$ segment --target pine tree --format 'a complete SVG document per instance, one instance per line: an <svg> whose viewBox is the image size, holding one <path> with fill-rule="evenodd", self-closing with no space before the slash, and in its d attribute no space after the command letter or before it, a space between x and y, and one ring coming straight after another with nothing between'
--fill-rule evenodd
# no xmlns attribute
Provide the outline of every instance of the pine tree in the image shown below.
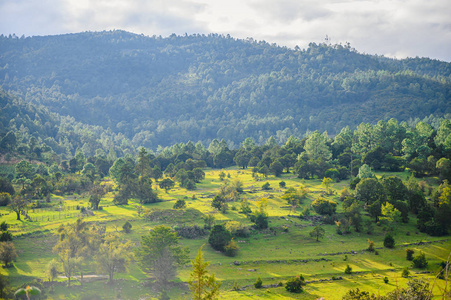
<svg viewBox="0 0 451 300"><path fill-rule="evenodd" d="M210 262L204 262L202 251L202 247L198 253L197 257L192 262L193 270L190 276L190 280L189 285L191 290L193 294L193 299L198 300L206 300L217 299L218 294L221 283L217 281L214 274L210 275L206 269Z"/></svg>

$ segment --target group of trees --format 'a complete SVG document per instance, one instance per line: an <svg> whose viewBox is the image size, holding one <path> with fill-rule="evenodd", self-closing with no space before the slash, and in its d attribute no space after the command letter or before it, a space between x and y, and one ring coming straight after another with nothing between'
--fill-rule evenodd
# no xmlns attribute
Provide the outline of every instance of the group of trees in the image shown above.
<svg viewBox="0 0 451 300"><path fill-rule="evenodd" d="M3 53L0 62L0 85L6 90L21 97L24 101L10 100L2 105L0 134L2 138L9 131L19 131L23 134L17 140L20 151L37 157L49 155L49 147L58 154L73 156L77 148L82 148L86 155L91 156L100 148L107 152L113 147L121 157L139 146L155 149L159 145L166 146L186 140L198 140L208 145L214 138L226 140L233 149L247 137L251 137L260 144L273 135L279 143L284 143L292 135L300 137L309 130L315 129L336 134L347 124L353 128L362 122L375 122L383 116L390 116L406 122L410 118L441 117L449 113L450 63L423 58L397 60L358 53L348 45L310 44L307 49L290 49L261 41L235 39L229 36L211 35L172 36L167 38L142 36L120 31L112 31L17 39L1 36L0 43ZM38 142L35 147L23 146L33 135ZM7 149L11 144L9 138L0 143L0 148Z"/></svg>

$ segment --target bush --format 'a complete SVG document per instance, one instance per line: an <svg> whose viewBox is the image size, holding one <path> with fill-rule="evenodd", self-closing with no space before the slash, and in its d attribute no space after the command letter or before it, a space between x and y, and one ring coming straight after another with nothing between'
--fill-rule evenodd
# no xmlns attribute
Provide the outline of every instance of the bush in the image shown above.
<svg viewBox="0 0 451 300"><path fill-rule="evenodd" d="M384 283L388 284L389 280L388 277L384 277L383 281L384 279Z"/></svg>
<svg viewBox="0 0 451 300"><path fill-rule="evenodd" d="M264 229L268 228L268 217L266 214L262 213L258 213L258 214L252 217L255 217L250 220L254 219L253 220L253 222L254 222L257 229Z"/></svg>
<svg viewBox="0 0 451 300"><path fill-rule="evenodd" d="M270 185L267 181L266 183L262 185L262 190L270 190Z"/></svg>
<svg viewBox="0 0 451 300"><path fill-rule="evenodd" d="M352 269L348 264L344 272L346 274L351 274L352 273Z"/></svg>
<svg viewBox="0 0 451 300"><path fill-rule="evenodd" d="M225 251L225 246L230 242L232 238L232 234L222 225L214 225L211 231L208 241L212 248L221 252Z"/></svg>
<svg viewBox="0 0 451 300"><path fill-rule="evenodd" d="M333 201L325 199L326 198L320 197L314 201L311 205L315 211L316 212L321 215L330 215L334 214L336 209L337 203Z"/></svg>
<svg viewBox="0 0 451 300"><path fill-rule="evenodd" d="M288 280L285 287L288 292L295 293L299 293L303 291L303 286L305 285L305 281L303 276L301 275L292 278Z"/></svg>
<svg viewBox="0 0 451 300"><path fill-rule="evenodd" d="M389 234L387 234L384 239L384 247L389 248L394 248L395 246L395 241L393 237Z"/></svg>
<svg viewBox="0 0 451 300"><path fill-rule="evenodd" d="M225 255L230 257L234 257L238 254L239 248L238 246L233 239L224 247L224 251Z"/></svg>
<svg viewBox="0 0 451 300"><path fill-rule="evenodd" d="M122 227L123 229L126 233L130 233L131 231L132 226L130 222L128 221L126 221Z"/></svg>
<svg viewBox="0 0 451 300"><path fill-rule="evenodd" d="M11 197L9 193L3 192L1 193L0 194L0 206L7 206L11 201Z"/></svg>
<svg viewBox="0 0 451 300"><path fill-rule="evenodd" d="M427 260L426 259L425 254L422 252L420 252L420 254L413 258L413 266L416 268L426 268L428 264Z"/></svg>
<svg viewBox="0 0 451 300"><path fill-rule="evenodd" d="M404 278L408 278L410 274L410 273L407 268L408 267L404 268L401 274L402 277Z"/></svg>
<svg viewBox="0 0 451 300"><path fill-rule="evenodd" d="M285 188L286 186L286 185L285 181L281 181L280 183L279 181L279 187L281 188Z"/></svg>
<svg viewBox="0 0 451 300"><path fill-rule="evenodd" d="M8 231L2 231L0 234L0 242L5 242L12 241L13 237L13 235Z"/></svg>
<svg viewBox="0 0 451 300"><path fill-rule="evenodd" d="M262 281L260 277L259 276L254 284L254 287L258 289L262 287Z"/></svg>
<svg viewBox="0 0 451 300"><path fill-rule="evenodd" d="M368 239L368 249L366 249L370 252L374 252L375 250L374 245L375 247L374 241L372 241Z"/></svg>
<svg viewBox="0 0 451 300"><path fill-rule="evenodd" d="M405 252L406 250L406 258L408 261L412 261L413 259L414 250L410 249L406 249Z"/></svg>
<svg viewBox="0 0 451 300"><path fill-rule="evenodd" d="M174 205L173 204L173 209L181 209L186 208L186 201L182 199L178 199Z"/></svg>

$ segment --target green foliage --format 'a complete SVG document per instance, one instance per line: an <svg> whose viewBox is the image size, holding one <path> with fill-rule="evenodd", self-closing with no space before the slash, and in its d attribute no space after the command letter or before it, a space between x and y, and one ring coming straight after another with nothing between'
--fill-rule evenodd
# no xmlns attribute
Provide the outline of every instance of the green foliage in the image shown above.
<svg viewBox="0 0 451 300"><path fill-rule="evenodd" d="M225 255L230 257L234 257L238 254L239 248L237 244L236 243L233 238L232 238L228 244L224 247L224 253Z"/></svg>
<svg viewBox="0 0 451 300"><path fill-rule="evenodd" d="M175 204L174 202L173 209L182 209L186 208L186 201L182 199L178 199L176 202Z"/></svg>
<svg viewBox="0 0 451 300"><path fill-rule="evenodd" d="M130 222L128 221L126 221L122 227L123 231L127 233L130 233L131 231L132 226Z"/></svg>
<svg viewBox="0 0 451 300"><path fill-rule="evenodd" d="M348 264L345 269L344 273L347 274L351 274L352 272L352 267L348 266L350 265Z"/></svg>
<svg viewBox="0 0 451 300"><path fill-rule="evenodd" d="M270 184L271 183L267 182L262 185L262 190L270 190L271 189Z"/></svg>
<svg viewBox="0 0 451 300"><path fill-rule="evenodd" d="M303 291L303 287L305 284L305 280L303 276L301 275L294 277L289 279L286 283L285 287L288 292L295 293L300 293Z"/></svg>
<svg viewBox="0 0 451 300"><path fill-rule="evenodd" d="M218 298L219 290L221 283L217 281L214 274L210 275L206 268L207 268L210 262L204 262L202 251L202 246L196 257L192 262L193 269L190 276L189 286L193 294L193 300L212 300Z"/></svg>
<svg viewBox="0 0 451 300"><path fill-rule="evenodd" d="M148 273L152 273L160 286L164 286L176 276L176 266L186 264L189 252L188 248L181 248L178 241L179 239L177 233L167 226L162 225L158 225L151 230L147 236L141 236L141 246L136 251L135 255L143 270Z"/></svg>
<svg viewBox="0 0 451 300"><path fill-rule="evenodd" d="M318 197L311 205L314 210L319 214L324 215L330 215L334 214L337 206L337 203L333 201L326 199L322 197Z"/></svg>
<svg viewBox="0 0 451 300"><path fill-rule="evenodd" d="M424 253L423 252L419 252L421 253L419 254L413 258L412 263L415 268L425 268L428 266L428 262L426 258Z"/></svg>
<svg viewBox="0 0 451 300"><path fill-rule="evenodd" d="M218 251L224 252L226 247L232 239L232 234L222 225L214 225L209 236L208 241L212 248Z"/></svg>
<svg viewBox="0 0 451 300"><path fill-rule="evenodd" d="M308 234L312 237L316 238L317 243L318 242L320 237L321 239L325 234L325 230L319 225L318 225L313 228L313 230Z"/></svg>
<svg viewBox="0 0 451 300"><path fill-rule="evenodd" d="M384 247L389 248L394 248L395 246L395 241L392 235L390 234L386 234L384 238L384 243L383 241Z"/></svg>
<svg viewBox="0 0 451 300"><path fill-rule="evenodd" d="M3 262L4 266L6 267L10 267L12 262L13 261L18 257L14 244L11 242L0 242L0 261Z"/></svg>
<svg viewBox="0 0 451 300"><path fill-rule="evenodd" d="M406 251L406 258L408 261L412 261L413 259L414 250L407 248L409 249L404 250Z"/></svg>
<svg viewBox="0 0 451 300"><path fill-rule="evenodd" d="M387 278L385 275L384 279L383 279L385 284L388 284L389 282L388 276Z"/></svg>
<svg viewBox="0 0 451 300"><path fill-rule="evenodd" d="M407 267L405 268L403 268L401 275L403 278L408 278L410 274L410 273Z"/></svg>
<svg viewBox="0 0 451 300"><path fill-rule="evenodd" d="M256 281L254 283L254 287L258 289L260 289L262 286L262 280L259 276Z"/></svg>

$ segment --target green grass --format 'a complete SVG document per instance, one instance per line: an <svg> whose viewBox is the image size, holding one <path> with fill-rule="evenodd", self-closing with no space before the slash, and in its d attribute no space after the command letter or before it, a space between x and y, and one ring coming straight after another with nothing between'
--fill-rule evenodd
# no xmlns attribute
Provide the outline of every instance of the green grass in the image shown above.
<svg viewBox="0 0 451 300"><path fill-rule="evenodd" d="M313 223L297 217L304 207L309 205L320 195L339 203L337 212L343 211L338 196L341 189L348 185L348 180L333 184L334 195L326 195L320 180L305 180L296 178L293 174L285 174L279 178L273 177L254 179L249 171L230 168L224 171L230 174L231 180L238 178L243 182L245 193L240 197L247 199L253 210L257 209L257 203L262 197L268 199L266 210L270 217L270 225L273 229L253 233L248 238L235 238L240 248L238 256L228 257L215 251L208 245L207 237L190 240L181 238L180 243L190 249L190 258L193 259L202 245L205 259L211 263L209 269L222 283L221 298L252 299L311 299L323 297L327 299L340 299L349 289L358 287L382 295L399 286L405 286L407 279L401 277L401 270L412 265L405 258L405 244L414 244L409 246L417 255L421 250L425 253L429 263L428 270L432 273L416 274L421 270L410 269L412 276L432 280L440 262L446 260L450 254L451 244L449 237L435 238L418 232L415 226L416 220L411 214L409 224L400 224L394 234L396 245L395 249L377 249L379 255L365 251L368 246L368 239L374 240L376 248L382 247L385 233L381 227L375 226L373 235L353 232L346 235L337 235L334 225L324 225L326 235L318 242L309 236ZM85 217L86 221L105 225L108 231L122 232L122 225L128 220L132 225L132 232L125 236L136 244L153 227L160 224L171 226L186 224L196 224L203 226L202 215L214 214L218 224L233 220L252 225L245 215L239 213L240 203L229 203L229 208L236 207L223 214L211 208L211 199L223 183L218 176L221 170L207 170L205 180L200 183L195 191L187 191L177 186L167 193L158 189L159 196L162 202L144 205L145 209L153 210L158 218L150 222L138 214L139 203L131 200L128 205L115 206L112 202L114 193L107 194L100 203L104 210L95 211L93 216ZM16 237L14 241L19 257L12 268L1 268L0 272L7 275L12 286L16 287L36 279L45 280L45 267L56 255L51 252L56 242L55 230L62 224L74 222L79 214L77 210L62 212L47 210L29 211L29 215L38 222L16 221L16 215L0 207L1 219L14 226L10 229ZM52 293L46 292L49 299L137 299L141 297L158 297L157 293L136 263L132 263L127 273L117 275L115 285L109 286L101 281L86 283L82 286L74 280L74 288L65 288L65 278L59 278ZM282 287L270 287L257 290L252 286L257 277L261 277L264 285L274 285L302 273L307 281L314 281L306 286L304 294L290 294ZM303 185L310 190L308 197L294 212L280 197L288 187L298 187ZM189 279L191 269L189 265L179 269L178 276L169 292L171 298L189 299L189 291L186 283ZM88 206L87 199L80 196L53 196L50 202L56 206ZM179 199L185 199L188 209L173 211L172 206ZM84 274L98 274L92 262L85 267ZM434 293L438 294L444 282L440 280L435 283ZM345 276L344 270L349 263L355 273ZM231 291L234 284L245 287L245 291ZM267 181L271 186L272 190L262 191L261 187ZM353 250L356 254L329 255ZM282 180L286 182L287 188L281 189L278 184ZM387 285L383 281L385 275L391 280ZM408 178L408 173L402 173L404 181ZM433 243L415 245L421 241ZM343 277L332 282L332 277ZM288 228L288 232L283 232L282 227Z"/></svg>

